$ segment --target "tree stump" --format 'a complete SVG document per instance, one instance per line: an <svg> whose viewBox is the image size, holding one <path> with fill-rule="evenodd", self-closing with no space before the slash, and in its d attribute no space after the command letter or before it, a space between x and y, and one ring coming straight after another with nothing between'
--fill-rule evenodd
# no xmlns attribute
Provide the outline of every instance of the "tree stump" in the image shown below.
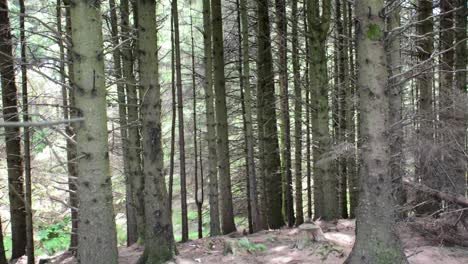
<svg viewBox="0 0 468 264"><path fill-rule="evenodd" d="M306 223L301 225L297 228L299 229L297 240L296 243L296 247L301 250L308 246L310 243L315 242L322 242L326 240L320 227L320 226L310 223Z"/></svg>

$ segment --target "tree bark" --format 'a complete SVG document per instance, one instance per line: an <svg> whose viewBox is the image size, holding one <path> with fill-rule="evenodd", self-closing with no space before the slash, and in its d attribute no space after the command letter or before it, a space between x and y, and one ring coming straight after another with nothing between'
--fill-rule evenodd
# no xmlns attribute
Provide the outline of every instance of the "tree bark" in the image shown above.
<svg viewBox="0 0 468 264"><path fill-rule="evenodd" d="M138 0L137 5L139 18L138 23L139 37L138 44L140 85L144 94L141 107L143 158L143 171L145 179L144 191L145 219L145 250L138 263L153 264L163 263L173 258L175 251L175 246L172 229L172 220L165 180L163 161L163 153L161 133L161 94L159 80L157 37L156 1Z"/></svg>
<svg viewBox="0 0 468 264"><path fill-rule="evenodd" d="M172 0L172 12L174 23L175 56L176 64L176 72L177 100L179 128L179 153L180 165L179 169L180 171L181 197L182 238L182 242L188 241L188 229L187 206L186 178L186 167L184 125L183 104L183 92L182 85L181 66L180 43L179 28L178 7L177 0Z"/></svg>
<svg viewBox="0 0 468 264"><path fill-rule="evenodd" d="M21 151L21 139L19 127L6 127L4 135L5 137L8 180L8 185L11 221L12 249L12 255L11 259L16 259L26 254L27 231L24 196L23 163L23 157ZM10 25L8 7L8 1L4 0L0 0L0 69L2 93L3 113L3 121L14 122L19 122L17 89L15 81L15 76L11 30Z"/></svg>
<svg viewBox="0 0 468 264"><path fill-rule="evenodd" d="M66 128L66 132L69 138L75 141L67 140L67 157L68 183L70 200L71 222L71 234L69 250L74 254L76 254L78 245L78 210L79 204L77 186L78 169L77 164L77 152L76 137L77 123L71 123ZM64 106L67 105L68 113L64 112L65 118L76 118L78 114L76 109L74 87L74 70L72 46L72 26L69 1L65 0L64 3L67 4L66 9L66 36L69 44L67 46L67 52L68 80L68 98L63 98L64 102ZM65 78L63 82L65 85Z"/></svg>
<svg viewBox="0 0 468 264"><path fill-rule="evenodd" d="M280 95L281 104L280 105L282 130L281 128L283 142L282 147L283 168L285 195L286 208L285 209L285 214L289 227L293 226L295 222L292 183L292 178L291 165L292 161L291 156L291 134L289 110L288 72L287 71L287 29L286 8L286 4L285 0L275 0L276 21L277 37L279 38L278 45L278 55L279 59L278 68L279 75Z"/></svg>
<svg viewBox="0 0 468 264"><path fill-rule="evenodd" d="M216 104L215 103L216 113L217 151L218 157L219 179L221 221L223 235L236 231L236 227L234 221L232 195L231 187L230 168L229 143L228 138L228 121L227 113L224 62L223 28L222 21L221 0L212 0L211 3L212 16L213 50L214 81Z"/></svg>
<svg viewBox="0 0 468 264"><path fill-rule="evenodd" d="M25 186L24 193L25 191L25 203L26 225L26 246L27 264L34 264L34 233L33 226L32 203L32 191L31 184L32 186L31 178L31 144L30 139L31 135L29 127L24 127L23 134L24 160L24 170L25 174L24 178ZM27 69L26 67L27 61L27 47L25 29L25 22L26 12L24 0L19 0L20 12L20 31L21 53L21 70L22 102L23 122L29 122L28 84Z"/></svg>
<svg viewBox="0 0 468 264"><path fill-rule="evenodd" d="M263 196L265 200L263 205L265 208L268 226L272 229L278 229L284 225L284 221L282 213L282 199L280 195L282 188L281 165L278 141L277 121L275 109L275 92L271 45L269 14L267 0L257 0L258 33L257 38L257 74L258 78L257 89L257 100L259 131L260 150L261 154L260 158L263 175L264 192Z"/></svg>
<svg viewBox="0 0 468 264"><path fill-rule="evenodd" d="M131 201L128 208L127 219L127 235L127 244L131 244L136 243L138 239L143 240L145 231L144 212L144 176L142 170L142 165L140 152L141 141L139 129L139 114L138 89L134 73L134 68L135 56L132 50L131 40L133 36L132 32L135 26L131 27L129 19L130 13L128 0L121 0L120 4L121 16L121 22L122 44L121 52L122 60L122 72L125 82L125 86L127 105L127 114L128 136L127 147L129 178L129 188L131 191L128 196Z"/></svg>
<svg viewBox="0 0 468 264"><path fill-rule="evenodd" d="M204 85L205 91L206 116L207 128L208 154L208 167L209 189L210 219L210 236L216 236L221 234L220 228L219 215L218 190L217 161L216 136L216 129L214 107L213 77L212 72L213 69L212 64L212 39L211 16L211 7L210 0L203 0L203 16L204 38L204 55L205 77L205 81Z"/></svg>
<svg viewBox="0 0 468 264"><path fill-rule="evenodd" d="M313 104L315 109L312 114L312 132L316 142L313 154L314 160L314 217L326 220L331 220L338 217L337 183L337 179L333 173L330 164L332 160L328 155L331 147L331 140L329 130L328 83L326 49L326 42L331 16L331 0L324 0L322 3L322 12L320 12L319 3L308 1L307 10L308 16L309 42L310 53L312 54L311 60L309 66L309 71L310 87L312 94L311 98L314 98Z"/></svg>
<svg viewBox="0 0 468 264"><path fill-rule="evenodd" d="M396 232L395 202L392 196L392 178L390 174L390 157L388 133L389 123L389 99L387 94L389 73L384 41L385 17L379 15L384 8L384 0L363 0L356 2L356 18L359 24L359 29L357 33L357 62L359 66L357 83L360 95L361 133L363 139L361 152L362 164L359 187L360 187L359 202L357 212L356 241L352 251L345 263L408 263Z"/></svg>
<svg viewBox="0 0 468 264"><path fill-rule="evenodd" d="M117 263L118 257L112 193L112 185L110 175L107 128L106 97L103 52L102 25L101 21L100 4L94 4L87 1L81 0L73 2L70 8L71 13L73 50L75 102L79 118L82 117L86 120L77 125L78 180L79 206L78 217L80 221L79 229L78 258L81 263Z"/></svg>
<svg viewBox="0 0 468 264"><path fill-rule="evenodd" d="M0 218L0 264L8 264L5 253L4 240L3 234L2 221L1 216Z"/></svg>

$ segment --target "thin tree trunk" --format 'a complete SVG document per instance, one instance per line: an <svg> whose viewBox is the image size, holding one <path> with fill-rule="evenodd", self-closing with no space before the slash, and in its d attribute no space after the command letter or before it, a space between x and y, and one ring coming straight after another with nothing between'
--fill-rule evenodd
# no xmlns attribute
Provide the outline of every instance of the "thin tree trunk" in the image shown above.
<svg viewBox="0 0 468 264"><path fill-rule="evenodd" d="M312 142L311 133L311 96L309 68L310 68L311 55L309 45L309 38L307 37L309 33L308 29L307 16L306 18L307 10L307 2L304 0L303 7L305 17L304 20L305 44L305 73L304 71L305 79L306 101L306 157L307 155L306 162L307 186L307 206L308 220L311 221L313 213L312 208L313 208L312 191L312 147L311 140Z"/></svg>
<svg viewBox="0 0 468 264"><path fill-rule="evenodd" d="M24 170L25 174L24 178L25 186L25 203L26 225L26 246L27 264L34 264L34 241L33 220L32 211L31 166L31 153L30 134L29 127L24 127L23 135L24 157ZM22 80L21 78L22 94L22 102L23 122L29 122L28 88L27 67L26 69L27 61L27 57L26 52L27 46L25 32L25 21L26 13L24 0L19 0L20 12L20 31L21 53L21 72Z"/></svg>
<svg viewBox="0 0 468 264"><path fill-rule="evenodd" d="M71 228L71 234L69 250L74 254L76 254L78 245L78 210L79 204L77 186L78 169L76 160L77 156L76 133L77 127L76 123L72 123L66 126L66 132L69 139L74 139L74 141L70 140L67 140L67 155L68 185L70 194ZM65 109L64 114L64 118L74 118L78 116L77 110L75 106L74 84L74 67L72 55L72 26L70 11L70 4L67 0L63 2L67 4L66 9L66 35L68 44L67 48L67 58L66 62L68 66L68 99L65 93L63 100ZM61 22L57 25L60 32L61 30ZM63 78L63 85L65 85L65 75ZM59 45L63 45L63 41L59 41Z"/></svg>
<svg viewBox="0 0 468 264"><path fill-rule="evenodd" d="M432 62L431 58L434 44L433 37L433 22L432 15L433 5L432 0L418 0L417 18L419 22L416 29L418 34L417 46L419 47L418 52L419 63L423 63L422 72L417 80L416 94L414 97L419 99L419 124L420 128L419 138L418 161L416 169L416 173L422 182L430 187L438 189L439 184L437 177L433 177L432 172L426 169L430 167L425 165L427 159L426 155L428 147L432 146L434 142L434 137L433 123L434 119L432 106L433 102L432 93L433 89L432 85L433 81ZM439 203L433 200L416 209L417 214L425 214L437 211L440 207ZM426 197L420 197L421 201L425 201ZM417 95L419 90L419 98Z"/></svg>
<svg viewBox="0 0 468 264"><path fill-rule="evenodd" d="M223 234L228 234L237 230L234 221L230 171L230 160L229 151L227 110L226 99L226 91L225 82L223 33L221 0L211 0L212 17L213 49L214 82L216 103L215 105L216 111L216 122L217 142L219 177L219 183L221 210L221 222Z"/></svg>
<svg viewBox="0 0 468 264"><path fill-rule="evenodd" d="M359 66L359 71L357 83L360 88L361 136L366 139L363 143L361 152L363 165L360 172L360 199L357 211L356 241L352 251L345 263L361 264L372 263L408 263L396 232L395 202L392 196L392 178L390 174L390 161L389 140L387 134L389 126L389 98L387 94L389 73L384 41L385 18L378 14L384 9L384 0L364 0L356 2L356 18L360 23L360 29L357 33L357 62Z"/></svg>
<svg viewBox="0 0 468 264"><path fill-rule="evenodd" d="M24 195L23 164L23 160L21 152L21 139L19 127L7 127L4 134L5 138L8 179L8 185L11 221L12 251L12 255L11 259L16 259L26 254L27 234ZM0 0L0 69L3 107L3 119L7 122L19 122L17 89L15 81L15 75L12 44L12 40L8 8L8 1L4 0Z"/></svg>
<svg viewBox="0 0 468 264"><path fill-rule="evenodd" d="M197 206L198 222L198 237L200 240L203 236L203 214L202 214L204 198L204 181L203 176L204 178L203 168L202 155L202 151L201 138L200 140L199 149L199 153L198 158L199 156L200 172L200 186L196 188L197 190L197 196L195 200ZM198 188L200 188L201 192L201 196L198 196ZM198 186L198 181L196 183Z"/></svg>
<svg viewBox="0 0 468 264"><path fill-rule="evenodd" d="M314 217L326 220L331 220L338 217L338 212L337 208L338 204L336 187L337 185L337 179L331 169L331 160L329 156L331 141L329 131L329 120L327 62L326 53L326 43L327 35L330 23L331 11L331 0L324 0L322 3L322 12L320 12L319 3L308 1L307 12L308 10L309 40L309 47L312 55L309 68L310 87L314 101L315 110L312 114L312 130L314 137L314 141L317 141L313 154L314 160Z"/></svg>
<svg viewBox="0 0 468 264"><path fill-rule="evenodd" d="M197 103L196 99L197 93L196 94L195 65L195 51L193 31L193 22L192 11L190 7L190 26L191 44L192 76L193 106L193 133L194 155L194 171L195 191L194 189L195 195L195 202L197 207L198 223L198 238L203 238L202 225L202 205L199 200L198 193L199 188L198 183L199 182L198 175L198 156L197 133L197 112L196 103Z"/></svg>
<svg viewBox="0 0 468 264"><path fill-rule="evenodd" d="M218 178L217 174L218 170L217 165L216 132L214 106L214 100L212 66L212 44L211 11L211 7L210 0L203 0L203 17L204 39L204 57L205 77L205 81L204 85L205 91L206 116L207 128L208 154L208 167L209 189L210 221L210 236L216 236L221 234L220 228L219 215L218 190Z"/></svg>
<svg viewBox="0 0 468 264"><path fill-rule="evenodd" d="M174 241L171 212L165 180L163 161L163 153L161 133L161 94L159 80L157 37L156 1L138 0L137 5L139 18L138 22L139 36L138 44L140 85L144 94L141 108L143 159L143 169L145 180L144 190L145 220L145 249L143 254L138 263L151 264L155 264L163 263L173 258L176 249Z"/></svg>
<svg viewBox="0 0 468 264"><path fill-rule="evenodd" d="M174 44L175 46L174 39L174 25L173 16L171 13L171 85L172 107L171 132L171 138L170 157L169 192L169 201L171 212L172 212L173 188L174 174L174 170L175 140L175 133L177 113L176 93L175 74L175 53Z"/></svg>
<svg viewBox="0 0 468 264"><path fill-rule="evenodd" d="M400 34L393 34L387 45L387 53L389 72L390 75L389 84L390 91L389 96L389 123L392 128L390 140L390 174L392 178L394 194L397 206L403 206L406 201L405 194L403 188L404 165L403 156L403 128L401 124L402 118L402 100L403 90L401 84L401 78L398 77L401 72L401 68L402 62L401 57ZM392 10L387 19L387 31L391 32L400 26L400 9L395 2L395 4L390 6ZM398 214L400 218L404 218L404 214Z"/></svg>
<svg viewBox="0 0 468 264"><path fill-rule="evenodd" d="M298 5L297 0L292 0L292 54L293 75L294 95L295 99L294 108L294 119L295 123L294 138L295 160L294 166L295 176L295 194L296 214L295 225L298 226L304 222L303 211L302 186L302 92L300 80L299 46L298 31Z"/></svg>
<svg viewBox="0 0 468 264"><path fill-rule="evenodd" d="M102 263L103 258L108 263L117 263L118 254L117 250L116 231L112 199L112 185L110 175L109 157L108 148L105 77L104 72L104 61L102 57L103 47L102 28L100 6L83 0L73 2L70 8L71 13L73 50L75 102L79 117L86 119L81 123L77 125L77 152L81 155L78 159L78 189L79 207L78 216L80 220L79 233L78 258L81 263ZM82 15L86 13L86 18Z"/></svg>
<svg viewBox="0 0 468 264"><path fill-rule="evenodd" d="M257 88L257 100L259 130L259 136L260 144L262 144L261 167L263 171L264 196L267 219L268 226L273 229L278 229L284 225L284 221L282 213L282 199L280 195L282 187L281 165L278 141L278 136L275 107L275 92L271 45L268 5L268 0L257 0L258 33L257 40L257 72L258 79Z"/></svg>
<svg viewBox="0 0 468 264"><path fill-rule="evenodd" d="M178 7L177 0L172 0L172 13L174 21L175 58L176 64L176 79L177 91L178 95L177 98L177 102L179 122L179 149L180 169L181 198L182 238L182 242L188 241L188 229L187 206L186 178L186 170L185 147L184 125L183 104L183 91L182 87L181 64L180 44L179 29Z"/></svg>
<svg viewBox="0 0 468 264"><path fill-rule="evenodd" d="M289 227L293 226L295 221L294 216L294 207L292 185L291 158L291 140L289 108L288 74L287 69L287 31L286 8L285 0L275 0L276 19L277 29L277 35L279 39L278 54L279 52L279 62L278 66L279 70L279 82L280 86L281 102L280 106L281 110L282 136L285 144L282 147L282 153L284 166L285 186L285 196L286 204L285 213Z"/></svg>
<svg viewBox="0 0 468 264"><path fill-rule="evenodd" d="M142 170L142 162L140 152L141 141L139 129L139 117L138 88L135 77L134 70L135 55L132 51L131 40L133 36L132 30L135 28L130 25L129 17L130 15L128 0L120 0L121 22L122 46L121 50L122 62L122 73L125 81L127 108L128 142L127 140L129 180L128 184L131 191L128 196L131 201L129 205L127 217L127 234L130 234L127 238L127 244L137 243L138 239L143 240L145 231L144 210L144 176Z"/></svg>

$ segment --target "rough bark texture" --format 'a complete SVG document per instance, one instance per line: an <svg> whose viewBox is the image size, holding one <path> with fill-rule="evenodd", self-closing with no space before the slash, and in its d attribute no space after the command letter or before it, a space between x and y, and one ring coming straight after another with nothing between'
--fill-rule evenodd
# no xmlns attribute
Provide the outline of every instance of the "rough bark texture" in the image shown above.
<svg viewBox="0 0 468 264"><path fill-rule="evenodd" d="M242 78L243 86L243 94L245 129L245 136L247 152L248 179L249 185L249 201L251 209L252 227L252 232L256 232L262 229L262 221L259 208L257 189L257 181L255 163L254 141L252 117L252 95L250 79L250 65L249 46L250 48L249 39L249 25L247 5L247 0L240 0L241 33L242 58L243 66L243 74Z"/></svg>
<svg viewBox="0 0 468 264"><path fill-rule="evenodd" d="M422 72L417 80L417 89L419 92L419 115L420 125L418 157L418 163L416 169L417 177L425 184L432 187L440 186L439 179L433 176L426 163L426 155L428 147L432 146L434 142L433 133L434 133L433 124L434 119L432 106L433 102L432 94L433 90L432 84L433 82L432 60L431 56L433 51L433 18L431 18L433 6L432 0L418 0L417 18L419 22L416 29L418 34L417 46L419 47L418 52L418 59L422 68ZM424 214L437 211L440 206L437 202L433 201L420 206L416 210L418 214Z"/></svg>
<svg viewBox="0 0 468 264"><path fill-rule="evenodd" d="M72 224L69 250L74 253L76 253L78 245L78 208L79 204L77 188L77 183L78 169L76 159L77 155L76 134L76 123L72 123L66 127L66 132L70 139L74 139L74 143L70 140L67 141L67 160L69 161L67 165L68 175L68 184L70 192L71 220ZM74 74L74 70L72 46L72 26L70 11L70 4L68 0L63 2L67 4L66 9L66 30L68 43L71 43L67 46L68 80L69 91L68 94L68 103L69 117L73 118L77 117L77 110L75 106Z"/></svg>
<svg viewBox="0 0 468 264"><path fill-rule="evenodd" d="M31 159L31 143L30 139L31 135L29 127L24 127L23 132L24 163L25 201L26 225L26 237L27 239L26 246L27 264L35 264L34 247L34 236L33 223L32 204ZM27 49L25 25L26 12L24 0L19 0L20 12L20 31L21 53L21 75L22 97L22 104L23 122L29 122L28 84L27 69L26 67L27 63Z"/></svg>
<svg viewBox="0 0 468 264"><path fill-rule="evenodd" d="M387 58L385 53L384 36L385 18L379 15L384 6L384 0L361 0L356 3L356 18L359 24L359 28L357 32L357 61L359 68L357 84L359 88L361 120L362 150L361 154L362 166L360 173L360 184L359 203L357 211L356 241L352 251L345 263L408 263L405 256L395 229L395 202L392 196L392 179L389 165L390 157L388 133L389 121L389 99L387 94L389 73Z"/></svg>
<svg viewBox="0 0 468 264"><path fill-rule="evenodd" d="M19 258L25 254L26 244L26 215L24 210L25 206L24 200L23 159L21 151L21 142L20 129L16 127L6 127L4 135L5 139L7 162L8 184L9 201L10 205L12 244L12 259ZM18 108L17 88L15 82L15 74L13 57L12 40L9 17L8 6L8 1L4 0L0 0L0 68L2 95L3 111L3 118L5 122L19 122Z"/></svg>
<svg viewBox="0 0 468 264"><path fill-rule="evenodd" d="M172 3L172 12L174 27L175 54L176 66L176 75L177 97L178 119L179 124L178 128L179 138L179 157L180 165L179 169L181 190L181 202L182 242L188 241L188 227L187 204L186 177L186 167L185 146L184 125L183 102L183 94L182 81L181 64L180 41L179 25L178 10L178 4L177 0L173 0Z"/></svg>
<svg viewBox="0 0 468 264"><path fill-rule="evenodd" d="M402 62L401 57L400 34L396 31L389 36L386 44L389 73L389 81L388 85L389 89L389 124L391 128L390 132L390 174L392 178L394 192L393 196L398 206L403 206L406 201L405 193L403 189L404 164L403 155L403 127L401 122L402 120L402 98L403 92L400 75ZM395 4L388 6L391 11L388 15L387 20L387 31L391 32L400 26L400 8ZM402 219L403 214L399 215Z"/></svg>
<svg viewBox="0 0 468 264"><path fill-rule="evenodd" d="M100 4L95 4L82 0L71 3L71 9L74 74L74 83L76 106L79 117L86 119L77 125L78 180L79 206L78 216L80 223L78 230L79 235L78 252L78 258L81 263L117 263L116 229L114 219L112 188L110 172L108 146L105 79L104 72L102 27L101 19Z"/></svg>
<svg viewBox="0 0 468 264"><path fill-rule="evenodd" d="M295 198L296 214L295 225L298 226L304 222L303 210L302 187L302 102L302 85L300 81L301 76L300 75L299 48L298 31L298 5L297 0L291 1L292 7L292 58L293 74L294 96L294 138L295 159L294 163L295 181Z"/></svg>
<svg viewBox="0 0 468 264"><path fill-rule="evenodd" d="M127 106L127 114L128 136L127 144L128 166L128 183L130 192L126 195L131 201L127 210L127 244L134 244L139 239L143 239L145 230L144 221L144 200L143 196L144 184L144 177L141 165L140 144L139 123L137 86L134 73L134 64L135 56L132 51L131 41L133 28L130 24L129 17L130 13L128 0L120 0L122 47L121 51L122 59L122 72L125 82Z"/></svg>
<svg viewBox="0 0 468 264"><path fill-rule="evenodd" d="M273 229L277 229L284 225L282 210L282 198L280 194L282 190L281 165L278 141L277 121L275 109L275 91L272 58L270 30L268 4L268 0L257 0L258 33L257 40L257 69L258 73L257 94L258 121L259 125L259 138L261 146L261 162L264 175L263 182L265 190L264 189L265 208L268 226Z"/></svg>
<svg viewBox="0 0 468 264"><path fill-rule="evenodd" d="M314 218L322 218L325 220L331 220L338 217L337 183L337 179L333 172L331 167L333 159L330 157L331 143L329 128L328 83L326 49L326 41L330 23L331 11L331 0L324 0L321 6L321 10L318 2L308 1L307 5L309 37L309 45L311 56L309 67L309 74L312 103L315 108L312 114L312 131L315 141L313 154L314 162Z"/></svg>
<svg viewBox="0 0 468 264"><path fill-rule="evenodd" d="M287 29L286 8L286 4L285 0L275 0L276 22L277 37L279 38L278 43L278 68L280 92L281 125L282 151L283 166L284 188L284 198L286 203L285 214L287 221L289 227L293 226L295 221L294 217L294 208L292 179L291 162L292 164L291 153L291 129L289 111L289 98L288 83L287 60Z"/></svg>
<svg viewBox="0 0 468 264"><path fill-rule="evenodd" d="M220 235L219 209L218 196L217 156L216 141L216 130L214 108L214 101L212 66L212 41L211 18L211 9L210 0L203 0L203 15L204 37L204 55L205 77L205 93L206 115L207 130L208 152L208 167L209 189L210 219L210 235L215 236Z"/></svg>
<svg viewBox="0 0 468 264"><path fill-rule="evenodd" d="M212 15L213 51L214 81L216 106L216 123L219 178L221 224L223 234L227 234L236 230L234 221L232 195L231 189L230 166L227 113L225 76L224 65L224 56L223 33L221 0L212 0L211 5Z"/></svg>
<svg viewBox="0 0 468 264"><path fill-rule="evenodd" d="M175 246L172 229L172 220L165 180L163 161L163 153L161 135L161 95L160 91L157 46L156 1L152 0L138 0L137 5L139 18L138 23L139 38L138 45L140 86L143 92L141 111L142 126L143 156L143 171L145 179L144 192L145 220L145 249L142 257L140 258L139 263L152 264L163 263L173 258L175 250Z"/></svg>

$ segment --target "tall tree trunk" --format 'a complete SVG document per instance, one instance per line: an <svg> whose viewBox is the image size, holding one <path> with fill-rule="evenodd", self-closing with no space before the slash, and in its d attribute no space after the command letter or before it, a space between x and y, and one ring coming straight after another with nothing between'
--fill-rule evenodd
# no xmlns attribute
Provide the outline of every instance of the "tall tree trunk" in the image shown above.
<svg viewBox="0 0 468 264"><path fill-rule="evenodd" d="M295 225L298 226L304 222L303 210L302 187L302 92L300 80L299 44L298 33L298 5L297 0L293 0L291 3L292 7L292 57L293 75L294 95L295 99L294 108L294 122L295 120L294 135L295 163L294 162L295 180L295 196L296 214Z"/></svg>
<svg viewBox="0 0 468 264"><path fill-rule="evenodd" d="M418 52L418 60L422 68L422 72L417 80L417 91L419 91L419 118L420 122L419 135L418 163L416 169L416 174L425 185L438 189L439 183L437 177L433 177L432 172L427 169L430 167L425 165L428 157L425 154L430 146L434 144L434 134L433 123L434 119L432 106L433 102L432 93L433 88L432 85L433 82L432 61L431 57L433 52L433 22L432 15L433 5L432 0L418 0L417 18L419 22L416 28L418 36L417 46L419 47ZM433 200L415 209L418 214L424 214L437 211L440 206L438 202ZM421 197L421 201L426 201L426 197Z"/></svg>
<svg viewBox="0 0 468 264"><path fill-rule="evenodd" d="M216 136L216 129L214 107L213 77L212 72L213 69L212 64L212 39L211 16L211 7L210 0L203 0L203 16L204 38L204 57L205 77L205 81L204 85L205 91L206 116L207 128L208 154L208 167L209 189L210 221L210 236L216 236L221 234L220 228L219 215L218 190L217 161Z"/></svg>
<svg viewBox="0 0 468 264"><path fill-rule="evenodd" d="M76 255L78 244L78 205L77 178L78 174L77 169L77 163L76 159L77 155L76 134L76 123L71 123L66 126L66 133L68 137L67 142L67 157L68 183L70 204L71 222L71 233L69 251ZM65 119L77 117L77 111L75 105L74 84L74 68L72 54L72 34L70 9L70 5L69 1L65 0L63 2L67 5L65 9L66 27L66 36L68 44L66 48L66 60L63 60L64 65L59 66L62 67L64 72L65 62L68 67L68 96L66 91L65 72L61 78L64 88L62 88L64 111L64 117ZM61 10L57 10L57 20L60 20L57 24L58 31L62 33L61 18ZM59 39L59 47L65 48L63 43L63 39ZM59 9L61 0L57 0L57 5Z"/></svg>
<svg viewBox="0 0 468 264"><path fill-rule="evenodd" d="M73 51L75 100L78 116L83 117L84 121L77 125L77 153L81 153L78 159L78 189L79 207L78 216L80 220L79 233L78 258L81 263L105 263L117 263L118 254L117 249L116 229L114 219L113 203L109 161L108 144L105 79L104 70L102 29L100 5L87 1L81 0L73 2L70 8L71 14Z"/></svg>
<svg viewBox="0 0 468 264"><path fill-rule="evenodd" d="M264 193L266 201L266 210L268 226L273 229L278 229L284 225L284 221L282 213L282 199L280 195L282 187L281 165L278 141L278 136L275 105L275 90L272 58L268 1L266 0L257 0L258 35L257 38L257 72L258 79L257 88L257 106L259 110L258 120L260 133L259 139L263 149L261 149L263 162L261 167L264 171L263 179L265 188Z"/></svg>
<svg viewBox="0 0 468 264"><path fill-rule="evenodd" d="M384 39L385 18L378 14L384 9L384 0L364 0L356 2L356 18L360 24L360 28L357 33L357 62L359 67L357 84L360 88L361 136L366 139L363 143L361 152L363 165L361 169L359 203L357 211L356 241L352 251L345 263L408 263L396 232L395 202L392 196L392 178L390 174L390 161L389 140L387 136L389 125L389 98L386 93L389 74Z"/></svg>
<svg viewBox="0 0 468 264"><path fill-rule="evenodd" d="M193 109L192 108L193 114L193 133L194 155L194 171L195 191L194 189L195 195L195 202L197 207L198 223L198 238L203 238L202 225L202 205L201 200L198 193L199 188L198 167L199 163L198 162L197 122L197 109L196 105L197 103L196 99L197 93L196 94L195 63L195 51L193 31L193 23L192 10L190 6L190 25L191 45L192 75ZM201 146L200 149L201 152Z"/></svg>
<svg viewBox="0 0 468 264"><path fill-rule="evenodd" d="M316 142L313 155L314 157L314 202L315 204L314 217L326 220L334 219L338 217L338 212L337 208L338 204L336 187L337 185L337 179L332 171L328 153L331 149L331 141L329 131L329 126L328 85L326 47L326 43L327 35L330 23L331 11L331 0L324 0L322 3L322 12L320 12L319 2L308 1L307 6L309 33L309 46L312 57L309 65L310 87L314 101L315 111L313 111L312 126L312 131Z"/></svg>
<svg viewBox="0 0 468 264"><path fill-rule="evenodd" d="M285 0L275 0L276 20L277 35L279 39L278 53L279 59L278 69L279 71L279 82L280 86L281 102L280 106L281 110L282 136L284 143L282 147L282 154L284 166L285 188L285 196L286 204L285 213L289 227L293 227L295 221L294 216L294 207L292 185L291 158L291 140L289 108L288 74L287 69L287 31L286 8Z"/></svg>
<svg viewBox="0 0 468 264"><path fill-rule="evenodd" d="M26 225L26 246L27 264L34 264L34 236L33 227L32 204L31 160L30 127L24 127L23 135L24 157L24 170L25 174L24 178L25 186L24 193L25 191L25 203ZM27 47L25 31L25 22L26 12L24 0L19 0L20 12L20 31L21 53L21 70L22 102L23 122L29 122L28 88L27 67Z"/></svg>
<svg viewBox="0 0 468 264"><path fill-rule="evenodd" d="M392 32L387 44L387 56L389 72L389 82L388 86L390 91L389 96L389 125L392 127L390 141L390 174L392 178L394 194L393 195L398 206L403 206L406 201L405 194L403 188L404 165L403 156L403 128L401 123L402 119L402 98L403 92L400 75L402 62L401 58L400 33L397 31L392 31L400 27L400 8L397 3L394 3L389 6L390 12L387 18L387 31ZM399 218L403 218L404 214L398 214Z"/></svg>
<svg viewBox="0 0 468 264"><path fill-rule="evenodd" d="M188 229L187 206L186 178L186 170L185 147L184 125L183 104L183 91L182 87L181 64L180 44L179 29L178 7L177 0L172 0L172 13L174 21L175 58L176 62L176 79L177 91L178 95L177 98L177 102L179 122L179 147L180 171L181 197L181 207L182 229L182 242L188 241Z"/></svg>
<svg viewBox="0 0 468 264"><path fill-rule="evenodd" d="M127 142L129 179L128 183L130 191L127 197L131 201L128 208L127 219L127 244L131 244L136 243L138 239L143 240L145 231L144 212L144 176L142 170L142 162L140 152L141 141L139 129L139 115L138 88L134 73L134 66L135 56L133 52L131 42L134 26L132 27L129 20L130 13L128 0L120 0L122 44L121 52L122 60L122 73L125 81L127 108L128 142Z"/></svg>
<svg viewBox="0 0 468 264"><path fill-rule="evenodd" d="M347 32L346 45L348 47L349 61L349 72L348 77L349 85L346 96L347 103L346 104L347 109L346 118L348 134L347 139L351 152L348 158L347 165L349 196L349 214L350 218L355 218L355 211L357 207L358 199L358 185L357 160L356 152L357 154L356 135L356 121L357 117L356 112L356 103L357 99L355 85L356 76L355 78L354 49L353 19L352 4L348 2L346 6L348 15L347 18L346 28Z"/></svg>
<svg viewBox="0 0 468 264"><path fill-rule="evenodd" d="M141 108L143 157L143 169L145 180L144 190L145 220L145 249L142 257L140 258L139 263L152 264L165 262L173 258L175 250L175 246L172 229L172 220L165 180L163 161L163 153L161 133L161 94L159 80L157 37L156 1L138 0L137 5L139 18L138 22L139 36L138 44L140 85L144 95Z"/></svg>
<svg viewBox="0 0 468 264"><path fill-rule="evenodd" d="M8 264L5 253L4 239L3 235L2 220L0 216L0 264Z"/></svg>
<svg viewBox="0 0 468 264"><path fill-rule="evenodd" d="M171 212L172 212L173 188L174 174L174 170L175 140L175 135L177 112L176 94L175 71L175 54L174 45L175 47L174 38L174 25L173 16L171 12L171 84L172 108L171 131L171 138L170 157L170 161L169 184L169 201Z"/></svg>
<svg viewBox="0 0 468 264"><path fill-rule="evenodd" d="M216 121L217 143L219 176L219 180L221 219L222 230L223 234L227 234L236 230L234 221L232 195L231 187L230 168L227 113L224 62L223 28L222 21L221 0L211 0L212 19L213 49L214 82L216 103L215 105L216 111Z"/></svg>
<svg viewBox="0 0 468 264"><path fill-rule="evenodd" d="M342 145L347 144L347 140L346 136L348 128L347 127L347 104L348 102L346 96L349 91L348 66L348 47L345 42L346 41L345 30L347 30L347 9L346 2L342 2L342 0L336 0L336 17L338 40L338 48L337 52L338 58L337 72L338 76L338 92L337 96L338 104L338 144ZM338 158L339 170L339 200L340 216L345 219L349 217L347 208L348 204L348 191L348 174L347 161L346 157L341 156Z"/></svg>
<svg viewBox="0 0 468 264"><path fill-rule="evenodd" d="M245 128L245 137L247 153L248 183L249 182L248 190L249 194L249 203L251 208L252 228L253 233L262 229L262 221L259 209L257 187L257 181L255 165L254 138L253 132L252 111L252 95L250 79L250 75L249 30L248 7L248 2L245 0L240 0L241 43L242 51L242 56L241 54L242 62L243 75L240 80L243 84L243 97Z"/></svg>
<svg viewBox="0 0 468 264"><path fill-rule="evenodd" d="M311 50L309 46L307 15L307 3L305 0L303 4L304 16L305 16L304 21L305 43L305 69L304 73L305 77L305 85L304 89L306 90L306 163L307 185L307 215L309 222L312 218L313 213L312 209L313 207L312 192L312 154L311 115L311 94L310 83L309 66L311 59Z"/></svg>
<svg viewBox="0 0 468 264"><path fill-rule="evenodd" d="M5 136L7 161L8 184L11 221L12 251L12 255L11 259L17 259L25 254L27 238L25 206L24 197L23 162L23 157L21 153L21 142L20 129L17 127L7 127L5 130ZM0 0L0 69L3 107L3 119L7 122L19 122L17 89L15 81L15 75L12 44L12 40L9 17L8 6L8 1L4 0Z"/></svg>

